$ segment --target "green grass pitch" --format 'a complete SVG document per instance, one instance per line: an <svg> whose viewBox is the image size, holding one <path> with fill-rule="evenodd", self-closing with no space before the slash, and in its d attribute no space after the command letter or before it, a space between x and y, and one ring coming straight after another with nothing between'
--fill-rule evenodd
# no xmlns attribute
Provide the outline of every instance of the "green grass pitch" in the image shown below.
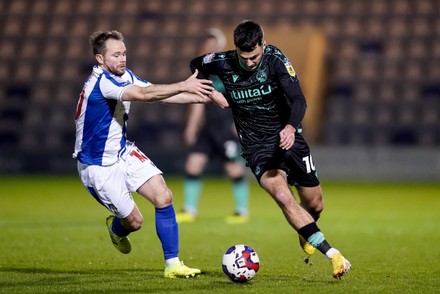
<svg viewBox="0 0 440 294"><path fill-rule="evenodd" d="M113 248L108 236L105 221L108 212L87 193L77 177L2 177L0 181L0 293L303 293L438 293L440 286L440 184L354 183L323 183L325 209L318 224L331 244L342 251L353 265L352 271L340 280L331 278L331 265L322 254L318 253L311 258L311 264L303 263L305 256L298 244L296 233L288 226L276 204L252 181L250 202L251 220L248 224L231 226L224 223L224 217L232 213L233 206L230 183L223 179L207 179L203 188L198 219L194 224L180 224L181 258L190 266L202 268L204 274L194 279L179 279L171 280L163 278L163 259L159 242L155 232L153 206L138 195L134 196L145 218L144 228L131 235L133 251L128 255L122 255ZM221 257L226 248L239 243L244 243L254 248L259 255L261 263L260 271L254 279L245 284L236 284L229 281L221 270ZM174 194L176 211L182 207L182 178L171 178L166 180Z"/></svg>

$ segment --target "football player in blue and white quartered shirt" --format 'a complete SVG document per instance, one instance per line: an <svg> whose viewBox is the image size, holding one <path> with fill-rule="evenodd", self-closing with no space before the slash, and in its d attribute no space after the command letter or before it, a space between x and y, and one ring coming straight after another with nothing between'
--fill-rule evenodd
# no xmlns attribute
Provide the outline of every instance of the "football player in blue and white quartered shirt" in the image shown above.
<svg viewBox="0 0 440 294"><path fill-rule="evenodd" d="M127 235L141 228L143 218L130 192L136 192L151 202L155 208L155 213L157 234L162 244L165 261L165 277L196 276L201 270L188 268L181 263L178 256L179 246L178 228L175 218L175 213L172 201L172 194L162 177L162 173L145 154L140 151L135 145L126 139L127 122L131 101L178 103L211 103L212 86L210 81L196 78L197 73L182 82L164 85L155 85L139 78L126 67L126 49L122 34L116 31L95 32L90 37L90 42L97 63L80 94L75 117L76 125L76 139L73 157L77 159L78 170L82 183L95 199L114 214L106 219L112 241L117 249L123 253L130 253L131 247ZM172 271L166 271L173 265L179 265Z"/></svg>

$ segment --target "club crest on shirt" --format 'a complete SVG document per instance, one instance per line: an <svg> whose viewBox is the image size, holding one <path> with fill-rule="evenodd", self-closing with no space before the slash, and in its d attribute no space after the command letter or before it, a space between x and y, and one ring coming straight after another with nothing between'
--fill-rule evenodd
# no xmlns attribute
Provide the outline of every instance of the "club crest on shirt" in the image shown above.
<svg viewBox="0 0 440 294"><path fill-rule="evenodd" d="M264 83L267 79L267 75L264 71L260 70L259 70L256 75L256 79L261 83Z"/></svg>
<svg viewBox="0 0 440 294"><path fill-rule="evenodd" d="M207 54L203 59L203 63L206 64L211 62L214 55L214 53L209 53L211 54Z"/></svg>
<svg viewBox="0 0 440 294"><path fill-rule="evenodd" d="M124 81L121 86L124 87L131 84L131 82L129 81Z"/></svg>
<svg viewBox="0 0 440 294"><path fill-rule="evenodd" d="M290 76L294 77L296 74L294 69L290 62L287 62L286 64L285 62L285 66L287 70L290 75Z"/></svg>

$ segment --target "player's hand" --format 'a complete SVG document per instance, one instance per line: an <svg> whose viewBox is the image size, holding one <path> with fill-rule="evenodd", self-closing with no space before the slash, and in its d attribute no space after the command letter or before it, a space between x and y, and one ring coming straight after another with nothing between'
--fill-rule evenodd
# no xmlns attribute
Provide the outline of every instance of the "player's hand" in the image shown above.
<svg viewBox="0 0 440 294"><path fill-rule="evenodd" d="M182 91L195 94L205 98L209 97L212 93L214 89L212 86L212 80L200 79L197 78L198 72L197 68L194 73L189 78L182 82L183 87Z"/></svg>
<svg viewBox="0 0 440 294"><path fill-rule="evenodd" d="M291 148L294 144L295 140L295 135L296 129L292 126L289 124L285 126L285 127L280 133L280 148L287 150Z"/></svg>
<svg viewBox="0 0 440 294"><path fill-rule="evenodd" d="M227 100L222 93L218 92L217 90L213 90L212 94L208 97L212 100L212 102L217 104L220 108L228 108L229 106L229 104Z"/></svg>

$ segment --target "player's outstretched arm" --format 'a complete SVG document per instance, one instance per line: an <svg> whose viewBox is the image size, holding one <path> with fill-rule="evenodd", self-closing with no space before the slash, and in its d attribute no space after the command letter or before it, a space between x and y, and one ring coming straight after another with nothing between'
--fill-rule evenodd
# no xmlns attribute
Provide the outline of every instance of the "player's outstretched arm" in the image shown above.
<svg viewBox="0 0 440 294"><path fill-rule="evenodd" d="M172 98L170 101L164 101L162 102L177 103L205 103L209 100L208 96L212 94L213 89L212 85L212 81L203 79L197 79L197 71L187 79L181 82L170 84L151 84L145 87L142 87L135 85L128 87L122 94L122 100L131 101L135 101L154 102Z"/></svg>

